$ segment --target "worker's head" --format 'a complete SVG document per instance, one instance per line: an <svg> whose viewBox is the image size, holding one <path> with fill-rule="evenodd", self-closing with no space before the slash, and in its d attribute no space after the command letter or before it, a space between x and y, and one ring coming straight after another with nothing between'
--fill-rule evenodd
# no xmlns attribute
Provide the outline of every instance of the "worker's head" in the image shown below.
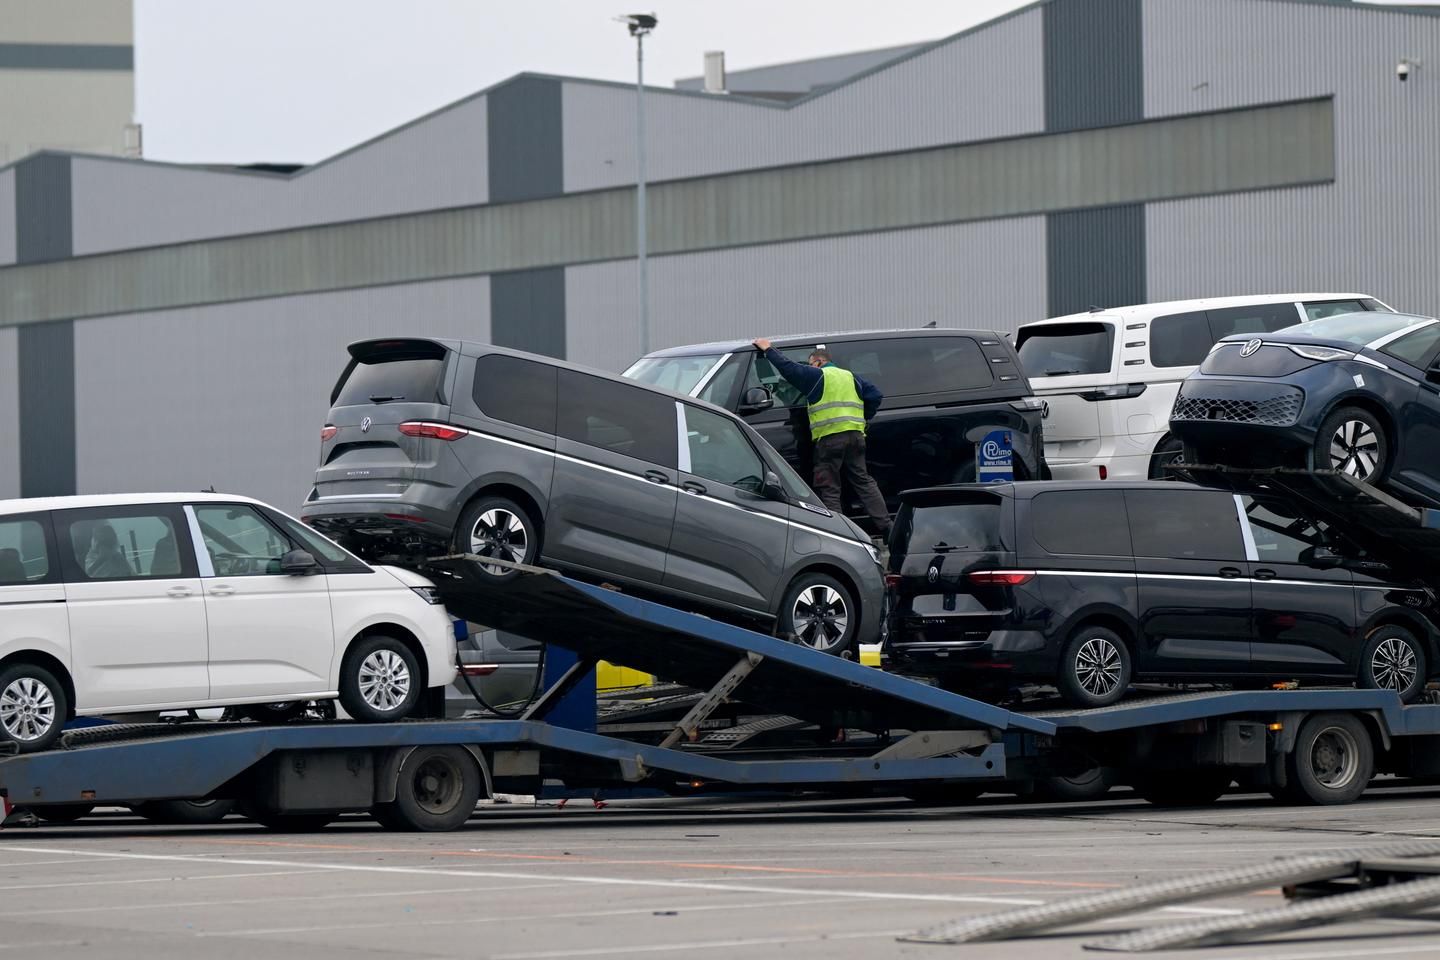
<svg viewBox="0 0 1440 960"><path fill-rule="evenodd" d="M831 356L828 350L823 348L816 348L809 356L808 361L809 365L816 367L821 367L831 362Z"/></svg>

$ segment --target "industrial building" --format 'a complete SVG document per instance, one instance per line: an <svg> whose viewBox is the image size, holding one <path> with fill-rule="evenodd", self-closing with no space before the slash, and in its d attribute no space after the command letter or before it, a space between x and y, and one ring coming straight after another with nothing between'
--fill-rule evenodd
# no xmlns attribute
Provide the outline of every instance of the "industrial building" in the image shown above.
<svg viewBox="0 0 1440 960"><path fill-rule="evenodd" d="M1094 305L1298 289L1362 289L1405 311L1440 313L1440 184L1440 19L1436 10L1317 0L1044 0L936 43L734 73L721 93L694 81L646 91L650 347L771 332L927 324L1001 329ZM0 496L212 487L295 507L307 495L331 388L350 340L402 332L485 340L617 370L640 354L635 256L635 89L624 84L525 73L320 163L291 172L196 167L46 150L0 167Z"/></svg>

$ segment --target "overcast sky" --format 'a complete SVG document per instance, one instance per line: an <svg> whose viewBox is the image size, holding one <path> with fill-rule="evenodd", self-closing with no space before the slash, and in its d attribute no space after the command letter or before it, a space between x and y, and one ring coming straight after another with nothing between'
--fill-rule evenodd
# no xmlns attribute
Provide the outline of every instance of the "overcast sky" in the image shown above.
<svg viewBox="0 0 1440 960"><path fill-rule="evenodd" d="M701 74L704 50L724 49L730 70L819 56L938 39L1024 5L1025 0L641 0L632 8L620 0L535 0L501 3L494 0L136 0L137 116L144 128L144 147L147 158L184 162L314 162L523 71L633 81L635 44L613 15L655 11L661 24L646 45L646 84L670 87L677 78Z"/></svg>

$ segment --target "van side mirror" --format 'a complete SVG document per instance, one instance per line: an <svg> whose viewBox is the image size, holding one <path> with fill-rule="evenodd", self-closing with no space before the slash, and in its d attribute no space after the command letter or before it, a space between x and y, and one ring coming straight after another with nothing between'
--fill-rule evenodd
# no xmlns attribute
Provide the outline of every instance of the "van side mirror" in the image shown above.
<svg viewBox="0 0 1440 960"><path fill-rule="evenodd" d="M774 400L769 391L762 387L756 387L748 388L743 395L737 412L743 415L760 412L771 408L774 404Z"/></svg>
<svg viewBox="0 0 1440 960"><path fill-rule="evenodd" d="M1440 384L1440 363L1434 366L1427 372L1426 377L1427 381L1431 383Z"/></svg>
<svg viewBox="0 0 1440 960"><path fill-rule="evenodd" d="M766 470L760 494L766 499L779 502L788 502L789 499L778 477L773 471Z"/></svg>
<svg viewBox="0 0 1440 960"><path fill-rule="evenodd" d="M297 549L288 552L281 557L279 562L280 572L288 576L306 576L319 571L320 565L313 555L307 551Z"/></svg>
<svg viewBox="0 0 1440 960"><path fill-rule="evenodd" d="M1299 561L1307 566L1322 570L1339 568L1344 565L1345 559L1327 547L1318 545L1307 548L1300 553Z"/></svg>

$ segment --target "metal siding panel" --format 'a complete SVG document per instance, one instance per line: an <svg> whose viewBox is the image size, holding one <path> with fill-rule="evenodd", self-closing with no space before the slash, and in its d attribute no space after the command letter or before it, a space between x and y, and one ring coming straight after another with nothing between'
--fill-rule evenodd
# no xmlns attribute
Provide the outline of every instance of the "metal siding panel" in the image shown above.
<svg viewBox="0 0 1440 960"><path fill-rule="evenodd" d="M1048 316L1061 316L1084 311L1093 306L1112 307L1146 302L1145 227L1145 205L1135 205L1060 213L1047 216Z"/></svg>
<svg viewBox="0 0 1440 960"><path fill-rule="evenodd" d="M253 496L294 512L310 489L331 387L345 364L344 344L369 337L411 335L488 340L490 336L488 278L455 280L112 317L75 324L77 480L80 493L216 488L225 492ZM116 413L131 419L163 410L144 430L132 422L117 424Z"/></svg>
<svg viewBox="0 0 1440 960"><path fill-rule="evenodd" d="M1208 0L1204 3L1147 0L1144 15L1147 117L1290 98L1334 95L1333 138L1316 128L1294 148L1329 154L1335 170L1334 185L1152 204L1147 214L1149 296L1167 298L1272 292L1293 289L1356 289L1374 294L1399 309L1440 314L1440 272L1435 271L1433 252L1440 247L1440 181L1425 172L1440 153L1440 85L1431 71L1440 61L1440 21L1437 17L1366 8L1255 0ZM1408 83L1398 83L1393 69L1402 56L1424 62ZM1343 55L1316 56L1326 50L1344 51Z"/></svg>
<svg viewBox="0 0 1440 960"><path fill-rule="evenodd" d="M910 44L899 46L844 54L764 67L726 71L727 90L733 94L789 92L805 93L819 87L840 83L865 71L877 68L887 62L916 51L926 44ZM703 91L704 76L675 80L675 89Z"/></svg>
<svg viewBox="0 0 1440 960"><path fill-rule="evenodd" d="M1143 116L1143 46L1141 26L1141 0L1066 0L1043 7L1045 130L1056 131L1132 122Z"/></svg>
<svg viewBox="0 0 1440 960"><path fill-rule="evenodd" d="M74 327L70 320L25 326L17 331L20 489L23 497L73 495L76 491Z"/></svg>
<svg viewBox="0 0 1440 960"><path fill-rule="evenodd" d="M17 258L16 240L17 226L16 217L15 170L0 171L0 267L15 263Z"/></svg>
<svg viewBox="0 0 1440 960"><path fill-rule="evenodd" d="M0 499L19 497L21 489L18 332L17 328L0 328Z"/></svg>
<svg viewBox="0 0 1440 960"><path fill-rule="evenodd" d="M921 326L932 320L941 325L1013 330L1021 323L1045 317L1045 218L1034 217L860 235L656 258L649 265L652 342L656 349L680 344L790 332ZM639 354L634 260L572 267L566 269L567 338L572 359L611 371L624 370Z"/></svg>
<svg viewBox="0 0 1440 960"><path fill-rule="evenodd" d="M69 157L53 154L32 155L15 166L16 258L20 264L60 260L72 256L72 230L71 161Z"/></svg>
<svg viewBox="0 0 1440 960"><path fill-rule="evenodd" d="M561 82L557 80L520 77L488 93L488 120L489 194L492 203L509 202L557 195L563 191L563 166Z"/></svg>
<svg viewBox="0 0 1440 960"><path fill-rule="evenodd" d="M656 180L698 176L720 172L1033 133L1044 129L1041 10L1037 9L996 23L790 107L755 105L719 97L705 98L646 89L647 174ZM569 192L633 183L635 176L635 93L622 87L566 82L563 87L565 160L564 187Z"/></svg>
<svg viewBox="0 0 1440 960"><path fill-rule="evenodd" d="M75 253L79 255L423 211L488 203L487 104L481 96L432 115L291 177L191 169L167 165L78 157L74 159Z"/></svg>
<svg viewBox="0 0 1440 960"><path fill-rule="evenodd" d="M566 299L565 270L562 266L537 270L503 273L491 276L490 291L492 342L496 345L563 359L566 355Z"/></svg>

